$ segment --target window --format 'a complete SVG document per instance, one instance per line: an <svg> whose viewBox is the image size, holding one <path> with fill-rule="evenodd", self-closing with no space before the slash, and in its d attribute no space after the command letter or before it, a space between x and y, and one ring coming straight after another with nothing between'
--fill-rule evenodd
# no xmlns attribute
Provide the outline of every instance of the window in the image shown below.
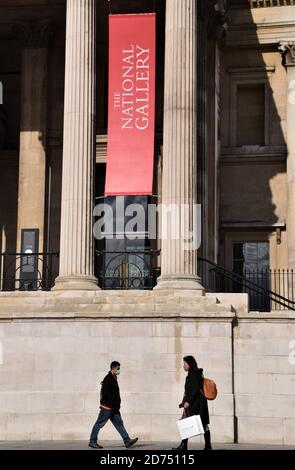
<svg viewBox="0 0 295 470"><path fill-rule="evenodd" d="M253 270L257 271L262 270L269 269L269 242L256 241L258 242L233 242L233 271L243 275L246 271Z"/></svg>
<svg viewBox="0 0 295 470"><path fill-rule="evenodd" d="M256 146L268 147L271 141L270 135L271 123L271 98L272 76L275 71L275 66L249 67L229 68L227 69L229 80L229 113L225 117L223 125L224 131L224 135L227 136L227 141L224 146L235 147L237 154L251 151L255 153L257 152ZM242 149L246 146L254 148Z"/></svg>
<svg viewBox="0 0 295 470"><path fill-rule="evenodd" d="M253 84L247 85L237 85L237 146L250 145L265 145L265 84Z"/></svg>

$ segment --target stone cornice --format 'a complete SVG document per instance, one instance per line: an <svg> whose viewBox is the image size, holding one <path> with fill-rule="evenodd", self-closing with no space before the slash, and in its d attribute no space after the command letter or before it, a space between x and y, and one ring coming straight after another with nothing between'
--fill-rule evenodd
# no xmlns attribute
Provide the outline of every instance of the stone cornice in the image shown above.
<svg viewBox="0 0 295 470"><path fill-rule="evenodd" d="M279 7L294 6L295 4L295 0L231 0L227 3L229 3L229 8L232 9L244 9L248 7L252 9L258 9L264 8Z"/></svg>
<svg viewBox="0 0 295 470"><path fill-rule="evenodd" d="M231 26L228 31L226 37L226 45L235 47L240 46L249 47L253 46L255 47L264 45L268 45L276 47L282 41L286 42L293 41L294 35L294 21L282 21L277 23L272 22L268 23L257 23L254 25L245 24Z"/></svg>
<svg viewBox="0 0 295 470"><path fill-rule="evenodd" d="M264 8L269 7L286 6L290 6L295 5L295 0L249 0L249 1L251 8Z"/></svg>

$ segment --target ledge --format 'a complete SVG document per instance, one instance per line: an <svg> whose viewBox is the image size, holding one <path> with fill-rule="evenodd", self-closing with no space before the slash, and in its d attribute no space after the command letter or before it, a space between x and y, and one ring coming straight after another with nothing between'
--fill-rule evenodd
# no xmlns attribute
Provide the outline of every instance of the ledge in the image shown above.
<svg viewBox="0 0 295 470"><path fill-rule="evenodd" d="M205 295L200 295L195 291L165 290L143 291L72 291L30 292L0 293L0 320L23 319L54 319L58 318L65 319L86 318L97 319L154 319L177 320L200 319L230 321L236 316L237 312L245 312L248 308L248 294L217 294L209 293Z"/></svg>
<svg viewBox="0 0 295 470"><path fill-rule="evenodd" d="M281 222L273 223L261 221L252 221L246 222L248 221L240 222L234 222L228 221L230 222L221 222L219 226L220 226L221 229L225 229L232 228L230 229L250 228L251 230L256 228L259 229L270 229L275 230L278 228L282 230L286 229L286 224L285 222Z"/></svg>
<svg viewBox="0 0 295 470"><path fill-rule="evenodd" d="M190 292L180 291L162 290L160 291L104 291L82 292L77 291L41 292L30 292L0 293L0 322L24 320L35 320L39 321L54 320L86 320L101 321L105 320L114 321L204 321L222 322L231 323L234 319L238 322L258 322L268 320L272 322L284 322L295 321L295 311L287 310L267 312L248 311L248 295L244 293L207 293L203 296L194 295Z"/></svg>
<svg viewBox="0 0 295 470"><path fill-rule="evenodd" d="M295 322L295 311L289 310L281 311L275 310L271 312L257 312L253 311L248 313L242 313L237 315L238 322L256 322L268 320L270 322L278 323L283 322L287 323L291 320Z"/></svg>

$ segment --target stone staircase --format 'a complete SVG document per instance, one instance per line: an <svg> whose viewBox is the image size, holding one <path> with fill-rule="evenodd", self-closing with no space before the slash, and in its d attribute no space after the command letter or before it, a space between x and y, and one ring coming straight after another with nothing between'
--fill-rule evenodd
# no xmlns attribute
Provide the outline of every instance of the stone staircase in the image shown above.
<svg viewBox="0 0 295 470"><path fill-rule="evenodd" d="M23 318L67 318L75 317L82 318L133 317L156 317L174 318L178 316L186 317L195 316L199 317L204 315L207 317L219 315L226 316L227 314L231 317L237 313L244 313L248 312L247 294L228 294L208 293L201 295L193 291L162 290L146 291L98 291L62 291L40 292L11 292L0 293L0 319Z"/></svg>

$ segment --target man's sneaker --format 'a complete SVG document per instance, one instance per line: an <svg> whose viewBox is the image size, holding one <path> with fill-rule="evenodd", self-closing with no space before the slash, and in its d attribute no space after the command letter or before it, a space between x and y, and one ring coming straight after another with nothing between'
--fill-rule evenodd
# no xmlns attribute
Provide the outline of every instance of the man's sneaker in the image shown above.
<svg viewBox="0 0 295 470"><path fill-rule="evenodd" d="M128 448L135 444L138 440L138 438L136 438L128 440L125 444L125 447Z"/></svg>
<svg viewBox="0 0 295 470"><path fill-rule="evenodd" d="M102 446L97 443L89 443L88 446L95 449L103 449L103 446Z"/></svg>

